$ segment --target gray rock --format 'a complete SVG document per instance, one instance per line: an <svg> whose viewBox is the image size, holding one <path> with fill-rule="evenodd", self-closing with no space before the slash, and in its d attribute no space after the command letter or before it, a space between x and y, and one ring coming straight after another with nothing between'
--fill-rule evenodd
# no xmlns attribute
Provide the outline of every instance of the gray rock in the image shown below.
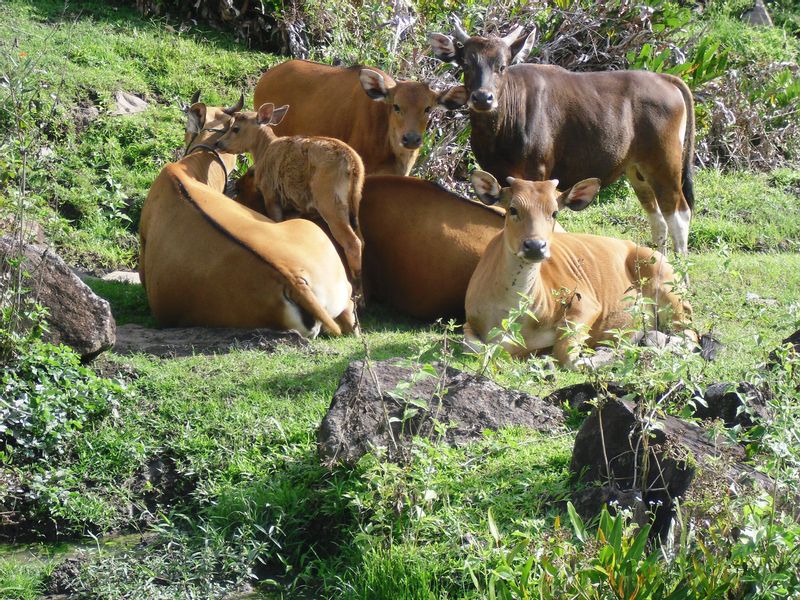
<svg viewBox="0 0 800 600"><path fill-rule="evenodd" d="M424 436L437 440L441 439L441 430L437 429L436 422L447 425L443 440L450 445L461 445L481 438L484 431L517 425L548 433L561 432L564 417L559 409L537 398L518 391L504 389L488 379L449 368L443 374L441 366L436 366L437 375L412 381L415 371L392 361L371 362L367 367L363 361L355 361L348 366L318 431L317 441L321 458L327 465L339 462L353 465L365 454L378 447L385 448L388 460L401 461L407 458L412 436ZM409 382L411 387L399 393L398 384ZM437 390L445 390L439 399Z"/></svg>
<svg viewBox="0 0 800 600"><path fill-rule="evenodd" d="M46 244L46 236L44 230L38 222L26 219L22 221L22 239L29 244ZM14 214L0 217L0 235L4 236L8 236L13 239L18 235L20 226L19 221Z"/></svg>
<svg viewBox="0 0 800 600"><path fill-rule="evenodd" d="M631 511L633 521L641 527L649 522L649 508L642 498L640 491L636 490L623 491L613 486L588 487L577 491L572 495L572 501L578 513L584 521L589 521L600 513L603 506L607 508L610 514L615 515L619 509L626 509Z"/></svg>
<svg viewBox="0 0 800 600"><path fill-rule="evenodd" d="M121 354L143 353L164 357L178 357L199 354L213 354L226 353L233 349L274 351L280 345L307 346L308 342L297 332L278 332L266 329L207 328L203 327L153 329L134 324L127 324L118 328L114 353Z"/></svg>
<svg viewBox="0 0 800 600"><path fill-rule="evenodd" d="M116 107L110 114L115 116L136 114L145 111L149 106L147 102L140 98L130 93L122 91L118 91L115 95Z"/></svg>
<svg viewBox="0 0 800 600"><path fill-rule="evenodd" d="M608 400L601 408L595 409L584 422L576 437L570 469L583 482L610 486L623 491L637 490L646 504L654 508L655 517L653 534L665 535L673 518L673 499L683 497L689 489L699 468L715 472L714 482L724 489L736 489L756 483L765 489L770 489L773 483L765 476L742 462L746 455L742 448L723 439L712 439L701 427L670 416L655 419L648 438L648 473L642 472L645 456L642 441L641 427L634 403L621 400Z"/></svg>
<svg viewBox="0 0 800 600"><path fill-rule="evenodd" d="M117 270L102 276L101 279L105 281L110 281L126 283L139 285L141 282L139 273L134 271L123 271Z"/></svg>
<svg viewBox="0 0 800 600"><path fill-rule="evenodd" d="M31 276L25 281L34 298L48 309L49 332L44 336L47 341L69 345L87 361L114 345L116 325L107 301L95 295L70 269L58 255L48 249L28 244L18 247L15 241L3 236L0 241L0 264L5 269L7 257L21 256L23 269ZM5 285L5 279L0 284Z"/></svg>

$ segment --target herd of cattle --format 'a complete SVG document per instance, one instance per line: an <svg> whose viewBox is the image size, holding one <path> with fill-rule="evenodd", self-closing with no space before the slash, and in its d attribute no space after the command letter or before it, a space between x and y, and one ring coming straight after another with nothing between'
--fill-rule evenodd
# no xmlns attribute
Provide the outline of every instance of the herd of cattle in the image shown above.
<svg viewBox="0 0 800 600"><path fill-rule="evenodd" d="M687 330L691 308L674 293L675 273L663 255L669 233L677 254L685 254L693 200L692 181L694 118L692 95L680 78L642 71L573 73L554 66L522 63L535 42L535 31L525 37L519 27L504 37L469 36L456 19L454 36L434 33L428 37L437 58L460 65L465 83L438 93L419 81L396 81L378 68L342 68L293 59L264 72L254 92L255 112L242 111L243 99L230 108L205 106L196 94L187 110L184 159L167 165L153 183L141 214L139 271L153 314L165 326L269 327L314 337L323 329L332 334L359 333L354 303L378 298L418 318L465 317L465 343L497 341L518 356L548 350L563 366L576 367L583 344L592 345L629 326L632 290L651 300L654 328ZM420 149L430 113L436 106L469 108L472 148L483 171L474 171L471 182L482 203L457 196L432 182L408 176ZM656 251L624 240L565 232L555 221L560 209L583 210L601 188L626 174L649 218ZM495 332L524 295L531 300L522 322L523 347ZM237 183L233 199L225 195L238 152L253 154L253 166Z"/></svg>

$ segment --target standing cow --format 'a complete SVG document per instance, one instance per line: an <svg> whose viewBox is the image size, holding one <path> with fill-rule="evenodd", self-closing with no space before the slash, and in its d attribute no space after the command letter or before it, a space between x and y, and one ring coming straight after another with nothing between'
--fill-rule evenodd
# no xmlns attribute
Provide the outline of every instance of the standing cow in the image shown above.
<svg viewBox="0 0 800 600"><path fill-rule="evenodd" d="M481 167L503 182L510 176L535 180L558 179L566 188L595 175L607 186L625 173L649 217L654 243L663 251L668 230L677 254L687 254L688 232L694 200L692 178L694 133L694 111L692 93L681 79L670 75L641 71L574 73L553 65L518 64L528 55L534 43L535 31L523 38L521 26L504 37L470 37L456 20L455 37L433 32L428 38L438 59L458 64L464 70L464 87L450 89L442 100L470 106L471 147Z"/></svg>
<svg viewBox="0 0 800 600"><path fill-rule="evenodd" d="M290 60L268 70L259 78L254 95L254 106L258 107L269 101L277 106L288 104L293 108L275 129L277 136L303 135L332 137L346 142L361 156L367 174L408 175L417 158L432 109L441 103L443 94L433 91L427 84L413 81L397 81L377 68L337 67L301 60ZM461 105L448 103L447 108L455 108Z"/></svg>

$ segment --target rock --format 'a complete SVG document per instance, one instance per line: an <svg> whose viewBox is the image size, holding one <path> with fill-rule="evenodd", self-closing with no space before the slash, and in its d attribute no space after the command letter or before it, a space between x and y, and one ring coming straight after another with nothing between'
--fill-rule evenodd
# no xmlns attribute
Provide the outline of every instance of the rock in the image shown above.
<svg viewBox="0 0 800 600"><path fill-rule="evenodd" d="M59 564L50 574L46 581L46 592L51 595L60 594L66 594L68 598L73 593L77 592L77 584L79 580L83 566L88 562L88 555L82 554L78 557L68 558Z"/></svg>
<svg viewBox="0 0 800 600"><path fill-rule="evenodd" d="M33 220L22 220L22 239L27 243L39 245L46 243L46 236L44 231L40 224ZM15 215L7 215L0 218L0 235L9 237L13 239L19 232L19 222Z"/></svg>
<svg viewBox="0 0 800 600"><path fill-rule="evenodd" d="M591 402L598 398L599 391L595 384L587 382L583 383L575 384L555 391L545 398L545 401L556 406L568 405L572 410L588 414L593 410L594 406ZM608 396L621 398L627 394L625 388L617 383L609 382L604 387L602 397Z"/></svg>
<svg viewBox="0 0 800 600"><path fill-rule="evenodd" d="M699 350L702 358L707 361L711 361L715 360L719 352L724 346L723 344L709 333L701 335L699 339Z"/></svg>
<svg viewBox="0 0 800 600"><path fill-rule="evenodd" d="M622 491L639 491L645 504L654 507L655 519L652 532L661 536L667 533L673 514L673 499L680 498L689 490L698 468L713 472L715 484L725 490L733 490L756 483L767 489L771 489L772 482L765 476L743 462L746 452L740 447L721 439L711 440L701 427L670 416L663 418L653 418L648 438L649 450L646 461L643 448L640 421L635 412L635 406L631 401L611 399L594 411L585 421L577 434L570 468L580 481L588 483L599 482ZM642 472L642 465L646 462L650 466L647 473ZM594 510L599 511L599 504Z"/></svg>
<svg viewBox="0 0 800 600"><path fill-rule="evenodd" d="M788 337L783 340L781 344L782 347L788 345L790 346L790 353L794 353L796 355L800 354L800 329ZM767 364L768 369L769 368L779 367L782 363L781 353L779 353L777 349L770 352Z"/></svg>
<svg viewBox="0 0 800 600"><path fill-rule="evenodd" d="M753 7L743 13L741 19L745 22L751 25L757 25L772 26L773 24L772 20L766 7L764 4L763 0L756 0Z"/></svg>
<svg viewBox="0 0 800 600"><path fill-rule="evenodd" d="M119 326L114 352L120 354L144 353L164 357L173 357L190 356L197 354L212 354L225 353L235 349L273 351L279 346L288 345L306 347L309 343L295 331L281 332L265 329L208 328L202 327L153 329L134 324Z"/></svg>
<svg viewBox="0 0 800 600"><path fill-rule="evenodd" d="M105 281L110 281L126 283L139 285L141 282L139 273L134 271L123 271L117 270L102 276L101 279Z"/></svg>
<svg viewBox="0 0 800 600"><path fill-rule="evenodd" d="M116 108L109 113L115 116L136 114L145 111L149 106L147 102L136 96L127 92L119 91L115 94Z"/></svg>
<svg viewBox="0 0 800 600"><path fill-rule="evenodd" d="M739 425L745 428L749 428L755 425L754 416L756 421L762 421L768 416L767 409L767 404L771 394L768 389L759 387L747 382L742 382L737 385L733 383L718 383L710 385L705 391L703 399L707 406L697 403L693 416L699 419L721 419L727 428Z"/></svg>
<svg viewBox="0 0 800 600"><path fill-rule="evenodd" d="M484 430L494 430L513 425L527 427L537 431L551 433L562 429L563 417L559 409L537 398L518 391L504 389L488 379L449 368L443 374L441 366L435 366L437 376L413 380L415 371L392 361L373 362L367 367L363 361L352 362L344 374L318 431L317 440L321 458L327 465L339 462L353 465L365 454L378 447L385 448L388 460L399 461L407 458L412 436L423 436L439 439L440 433L434 422L448 425L443 440L450 445L462 445L481 438ZM446 390L439 400L436 395L437 389ZM398 384L409 385L408 389L400 390Z"/></svg>
<svg viewBox="0 0 800 600"><path fill-rule="evenodd" d="M114 344L116 325L107 301L95 295L70 269L59 256L44 247L25 244L20 249L12 238L4 237L0 239L0 257L23 256L22 267L30 276L26 282L34 298L48 309L49 330L44 337L47 341L69 345L85 360L91 359Z"/></svg>

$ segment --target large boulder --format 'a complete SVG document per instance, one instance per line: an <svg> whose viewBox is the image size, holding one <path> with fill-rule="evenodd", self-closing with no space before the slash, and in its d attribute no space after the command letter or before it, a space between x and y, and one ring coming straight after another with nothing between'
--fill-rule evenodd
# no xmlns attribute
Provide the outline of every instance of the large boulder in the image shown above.
<svg viewBox="0 0 800 600"><path fill-rule="evenodd" d="M451 445L461 445L480 438L485 430L494 430L509 426L521 426L545 433L562 432L563 416L559 409L537 398L515 390L507 390L483 377L436 365L434 374L420 377L415 370L402 366L395 360L375 362L355 361L348 366L318 431L318 443L321 459L328 464L339 462L353 465L366 453L376 448L385 448L389 460L405 460L413 436L423 436L438 440L442 437L437 422L446 425L442 440Z"/></svg>
<svg viewBox="0 0 800 600"><path fill-rule="evenodd" d="M730 428L738 425L744 428L751 428L758 422L768 417L768 403L771 397L771 391L765 386L757 386L748 382L742 382L738 384L730 383L716 383L708 386L703 396L704 404L697 403L694 411L693 416L699 419L721 419L725 426Z"/></svg>
<svg viewBox="0 0 800 600"><path fill-rule="evenodd" d="M69 345L86 361L114 345L116 326L108 302L98 296L72 272L60 257L50 250L41 246L24 243L20 247L12 237L0 237L0 263L4 269L8 259L19 256L22 260L21 266L29 275L25 282L33 297L48 309L49 332L44 336L47 341Z"/></svg>
<svg viewBox="0 0 800 600"><path fill-rule="evenodd" d="M584 422L577 434L570 469L579 480L586 483L613 487L624 492L638 491L643 501L655 512L654 533L665 534L673 517L673 500L683 497L689 489L698 471L702 469L714 474L715 485L724 490L737 490L754 482L769 490L772 484L767 477L744 463L745 453L743 448L711 435L699 426L671 416L661 417L650 415L645 418L638 412L636 404L627 400L611 399L595 410ZM601 506L588 507L584 502L584 511L598 513ZM648 435L643 435L642 423L648 423Z"/></svg>

